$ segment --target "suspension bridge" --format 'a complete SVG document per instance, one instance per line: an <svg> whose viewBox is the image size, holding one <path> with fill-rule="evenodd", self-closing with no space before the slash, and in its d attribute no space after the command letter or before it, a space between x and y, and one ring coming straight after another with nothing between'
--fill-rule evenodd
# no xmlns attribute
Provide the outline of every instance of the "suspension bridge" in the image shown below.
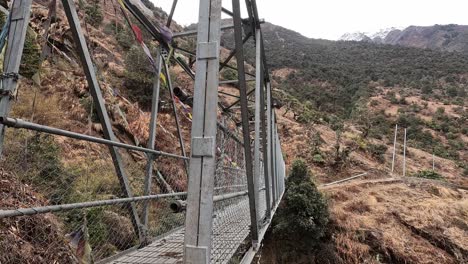
<svg viewBox="0 0 468 264"><path fill-rule="evenodd" d="M270 78L265 55L261 24L255 0L245 0L247 18L241 18L241 6L239 0L232 0L232 6L223 8L221 0L200 0L197 29L173 34L169 30L178 1L174 0L166 25L155 24L132 0L117 0L119 8L129 25L136 19L158 44L158 54L153 57L138 31L132 26L135 37L154 68L151 118L149 124L149 138L147 147L120 142L114 133L102 91L74 1L61 0L73 38L102 129L103 137L97 137L23 120L10 115L18 86L18 74L31 12L32 0L14 0L11 6L6 25L6 48L0 92L0 154L8 158L5 135L7 131L14 134L24 130L96 144L108 146L121 195L108 199L100 198L67 203L62 200L40 206L0 208L0 220L26 221L46 215L70 220L70 212L88 213L82 224L71 227L77 229L69 237L79 256L73 256L74 262L87 258L97 263L228 263L232 260L250 264L259 248L283 195L286 170L277 125ZM170 153L155 149L160 95L162 87L168 87L181 153ZM137 178L129 173L122 159L124 150L144 153L147 160L143 177ZM178 64L194 82L193 94L172 85L169 66ZM191 137L189 155L183 138L179 113L180 106L191 113ZM237 79L221 81L237 86L237 94L220 93L219 74L225 68L237 71ZM233 30L235 46L224 61L220 55L222 30ZM162 160L184 168L187 176L177 178L155 169ZM244 44L253 40L255 47L255 73L248 72L245 65ZM60 241L45 239L31 231L30 239L39 244L48 244L51 252L58 248ZM119 223L121 216L131 220L132 231L124 238L113 235L123 229ZM179 47L174 40L178 38L194 38L197 44L195 51ZM102 228L101 218L113 216L105 236L95 230ZM193 63L186 63L173 55L176 51L194 57ZM219 101L220 96L231 96L234 101L228 106ZM222 25L222 13L232 17L232 25ZM56 1L52 0L48 16L56 13ZM80 242L92 240L92 248L86 248ZM137 189L130 183L137 180L143 182ZM249 90L247 81L255 80L255 87ZM237 62L235 67L229 63L234 57ZM91 212L104 212L95 216ZM111 251L104 244L113 246ZM176 179L179 187L173 187ZM45 23L50 25L51 18Z"/></svg>

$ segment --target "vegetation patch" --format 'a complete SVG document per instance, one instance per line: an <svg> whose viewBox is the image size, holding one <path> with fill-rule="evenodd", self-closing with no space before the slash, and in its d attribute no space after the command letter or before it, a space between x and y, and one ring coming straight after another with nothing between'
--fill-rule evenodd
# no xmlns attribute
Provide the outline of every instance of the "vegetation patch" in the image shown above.
<svg viewBox="0 0 468 264"><path fill-rule="evenodd" d="M437 180L445 180L445 178L438 173L434 171L430 170L424 170L417 172L414 176L416 177L428 179Z"/></svg>

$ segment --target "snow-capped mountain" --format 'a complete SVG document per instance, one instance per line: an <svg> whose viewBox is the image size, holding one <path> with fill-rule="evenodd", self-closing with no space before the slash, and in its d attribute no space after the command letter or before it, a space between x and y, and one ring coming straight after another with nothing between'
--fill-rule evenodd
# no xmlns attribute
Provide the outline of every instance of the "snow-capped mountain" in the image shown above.
<svg viewBox="0 0 468 264"><path fill-rule="evenodd" d="M429 49L434 49L446 51L451 51L468 52L468 26L455 24L441 25L436 24L432 26L410 26L406 28L399 29L394 27L380 30L380 31L373 33L362 32L348 33L344 34L339 40L346 41L362 41L380 44L386 44Z"/></svg>
<svg viewBox="0 0 468 264"><path fill-rule="evenodd" d="M393 27L390 28L382 29L377 32L362 32L346 33L339 38L339 40L346 41L363 41L382 42L387 36L387 35L394 31L400 29Z"/></svg>
<svg viewBox="0 0 468 264"><path fill-rule="evenodd" d="M367 34L368 33L362 32L355 32L353 33L346 33L339 38L339 40L346 41L361 41L370 40L370 39Z"/></svg>
<svg viewBox="0 0 468 264"><path fill-rule="evenodd" d="M382 42L390 33L396 31L397 31L401 30L395 27L391 27L391 28L382 29L377 32L374 33L367 36L370 38L375 42Z"/></svg>

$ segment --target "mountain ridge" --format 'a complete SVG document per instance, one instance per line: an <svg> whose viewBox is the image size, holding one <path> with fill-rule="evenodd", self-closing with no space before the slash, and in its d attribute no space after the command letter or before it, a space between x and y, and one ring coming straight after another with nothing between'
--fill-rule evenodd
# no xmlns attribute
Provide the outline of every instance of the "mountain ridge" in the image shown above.
<svg viewBox="0 0 468 264"><path fill-rule="evenodd" d="M363 32L347 33L342 36L339 40L344 41L363 41L381 44L386 44L427 49L432 49L453 52L461 52L468 53L468 25L461 25L453 24L441 25L437 24L432 26L409 26L403 29L391 28L382 30L376 33L367 33Z"/></svg>

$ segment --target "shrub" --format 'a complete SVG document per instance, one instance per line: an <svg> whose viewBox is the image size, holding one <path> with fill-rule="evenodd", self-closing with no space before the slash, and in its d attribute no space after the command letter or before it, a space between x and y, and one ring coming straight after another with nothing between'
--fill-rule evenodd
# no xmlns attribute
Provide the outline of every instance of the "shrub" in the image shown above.
<svg viewBox="0 0 468 264"><path fill-rule="evenodd" d="M74 177L65 170L61 161L60 148L55 142L53 137L47 134L36 134L30 138L30 142L28 148L28 155L27 159L31 169L27 172L32 173L30 179L34 186L39 186L43 191L43 193L47 194L52 203L57 203L62 202L69 193L68 191Z"/></svg>
<svg viewBox="0 0 468 264"><path fill-rule="evenodd" d="M128 90L131 99L140 103L143 107L147 107L151 105L152 91L152 87L154 74L153 69L141 47L134 46L130 48L127 54L125 62L126 73L125 74L125 81L124 85Z"/></svg>
<svg viewBox="0 0 468 264"><path fill-rule="evenodd" d="M305 124L311 123L317 121L319 118L319 114L312 110L310 110L304 107L303 109L298 116L297 115L296 121L300 123Z"/></svg>
<svg viewBox="0 0 468 264"><path fill-rule="evenodd" d="M430 179L437 180L444 180L444 179L441 175L434 171L430 170L422 170L424 171L419 171L419 172L415 174L415 177Z"/></svg>
<svg viewBox="0 0 468 264"><path fill-rule="evenodd" d="M292 170L286 184L286 192L282 203L278 212L273 221L273 233L284 240L296 241L301 241L304 247L315 247L325 235L325 231L329 220L328 206L323 196L319 191L311 178L311 174L303 160L296 160L292 166Z"/></svg>
<svg viewBox="0 0 468 264"><path fill-rule="evenodd" d="M0 163L0 166L7 171L17 174L23 182L32 186L49 200L51 204L56 204L67 199L70 193L69 191L75 177L66 171L61 160L61 152L59 146L54 140L53 136L46 134L32 133L27 131L16 130L13 138L11 134L7 134L5 150L5 158L4 162Z"/></svg>
<svg viewBox="0 0 468 264"><path fill-rule="evenodd" d="M380 162L384 162L385 160L385 154L388 148L387 145L381 144L369 144L368 148L368 152L375 158Z"/></svg>
<svg viewBox="0 0 468 264"><path fill-rule="evenodd" d="M325 160L321 154L317 154L313 155L313 159L312 157L314 163L319 164L324 164L325 162Z"/></svg>
<svg viewBox="0 0 468 264"><path fill-rule="evenodd" d="M90 24L95 27L99 27L103 21L104 17L99 2L96 2L92 4L86 6L85 10L86 14L86 19L85 17L86 22Z"/></svg>
<svg viewBox="0 0 468 264"><path fill-rule="evenodd" d="M228 68L227 68L223 71L222 76L224 80L237 80L238 76L238 74L235 70Z"/></svg>
<svg viewBox="0 0 468 264"><path fill-rule="evenodd" d="M107 24L104 30L105 33L110 35L114 35L119 45L126 51L127 51L131 48L133 44L136 44L135 38L133 33L130 31L129 27L124 24L114 21L110 22L112 23Z"/></svg>

